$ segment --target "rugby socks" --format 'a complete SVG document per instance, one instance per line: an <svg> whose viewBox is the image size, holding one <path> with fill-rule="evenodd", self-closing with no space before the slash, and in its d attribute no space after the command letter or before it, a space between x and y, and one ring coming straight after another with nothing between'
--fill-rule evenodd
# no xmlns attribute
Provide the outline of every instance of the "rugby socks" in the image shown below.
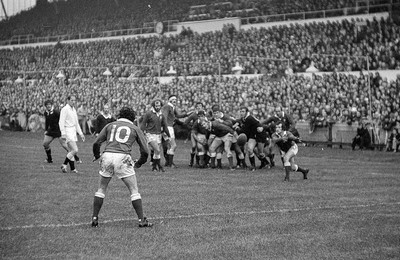
<svg viewBox="0 0 400 260"><path fill-rule="evenodd" d="M291 169L291 166L285 166L285 177L284 181L289 181Z"/></svg>
<svg viewBox="0 0 400 260"><path fill-rule="evenodd" d="M45 147L45 151L47 156L47 160L50 164L52 161L51 149L50 148L46 149Z"/></svg>
<svg viewBox="0 0 400 260"><path fill-rule="evenodd" d="M75 161L73 161L69 160L69 163L71 171L75 170Z"/></svg>
<svg viewBox="0 0 400 260"><path fill-rule="evenodd" d="M143 214L142 201L141 199L137 199L130 202L132 202L132 205L139 219L143 220Z"/></svg>
<svg viewBox="0 0 400 260"><path fill-rule="evenodd" d="M217 160L217 168L222 168L222 160L223 159L219 158Z"/></svg>
<svg viewBox="0 0 400 260"><path fill-rule="evenodd" d="M174 164L173 160L174 156L173 154L170 154L168 155L169 159L169 166L173 166Z"/></svg>
<svg viewBox="0 0 400 260"><path fill-rule="evenodd" d="M205 157L204 159L205 155L199 155L199 164L201 168L202 168L206 166L205 161Z"/></svg>
<svg viewBox="0 0 400 260"><path fill-rule="evenodd" d="M271 154L267 156L270 158L270 162L272 167L275 166L274 159L274 154Z"/></svg>
<svg viewBox="0 0 400 260"><path fill-rule="evenodd" d="M243 168L247 168L247 164L246 163L245 158L241 159L240 158L241 167Z"/></svg>
<svg viewBox="0 0 400 260"><path fill-rule="evenodd" d="M94 197L93 206L93 212L92 217L98 217L98 215L100 211L104 201L105 195L97 192L96 193Z"/></svg>
<svg viewBox="0 0 400 260"><path fill-rule="evenodd" d="M237 166L240 166L240 161L239 154L238 153L234 153L236 154L236 158Z"/></svg>
<svg viewBox="0 0 400 260"><path fill-rule="evenodd" d="M253 156L248 158L250 159L249 160L252 167L255 167L255 157Z"/></svg>
<svg viewBox="0 0 400 260"><path fill-rule="evenodd" d="M211 160L210 164L211 168L215 168L216 166L215 165L215 161L216 157L210 157Z"/></svg>
<svg viewBox="0 0 400 260"><path fill-rule="evenodd" d="M68 158L69 157L66 157L64 162L63 165L68 165L70 161Z"/></svg>
<svg viewBox="0 0 400 260"><path fill-rule="evenodd" d="M304 169L300 167L299 168L298 166L296 171L301 172L303 175L303 179L308 179L308 175L309 169Z"/></svg>
<svg viewBox="0 0 400 260"><path fill-rule="evenodd" d="M192 151L190 155L190 166L193 166L194 162L195 152Z"/></svg>
<svg viewBox="0 0 400 260"><path fill-rule="evenodd" d="M229 165L230 169L233 169L234 168L233 163L233 157L228 157Z"/></svg>

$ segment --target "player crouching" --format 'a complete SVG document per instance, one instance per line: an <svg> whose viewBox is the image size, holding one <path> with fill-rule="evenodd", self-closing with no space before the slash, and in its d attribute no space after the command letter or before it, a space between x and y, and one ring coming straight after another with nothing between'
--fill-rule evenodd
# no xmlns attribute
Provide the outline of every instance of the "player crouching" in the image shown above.
<svg viewBox="0 0 400 260"><path fill-rule="evenodd" d="M307 179L308 175L309 169L304 169L295 164L294 159L298 152L298 147L296 142L301 140L299 138L294 136L291 132L287 131L283 131L282 126L282 122L276 122L276 128L275 133L271 136L274 143L278 146L281 152L285 169L285 176L284 181L289 181L290 177L290 173L292 170L297 172L301 172L303 175L303 179Z"/></svg>
<svg viewBox="0 0 400 260"><path fill-rule="evenodd" d="M135 172L135 168L140 168L142 164L146 163L149 152L144 134L133 122L136 116L135 111L127 107L123 107L120 111L118 120L108 124L103 128L93 144L94 161L101 157L100 166L100 180L99 187L95 195L93 204L92 227L98 227L98 216L104 200L109 182L114 175L123 181L130 191L130 197L132 205L139 219L139 227L151 227L153 224L148 221L144 216L143 212L141 196L138 191L138 187ZM140 151L140 157L138 161L134 162L131 157L131 151L135 141L139 145ZM100 156L100 147L103 142L107 142L106 143L102 156Z"/></svg>

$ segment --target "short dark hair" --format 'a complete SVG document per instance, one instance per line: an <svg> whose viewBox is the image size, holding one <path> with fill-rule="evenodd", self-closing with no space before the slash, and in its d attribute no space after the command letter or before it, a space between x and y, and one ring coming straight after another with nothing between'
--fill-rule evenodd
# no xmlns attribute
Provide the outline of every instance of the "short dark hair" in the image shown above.
<svg viewBox="0 0 400 260"><path fill-rule="evenodd" d="M53 105L51 104L53 104L52 100L46 100L44 104L46 106L49 104Z"/></svg>
<svg viewBox="0 0 400 260"><path fill-rule="evenodd" d="M176 98L177 100L177 96L174 94L173 94L168 97L168 101L170 101L171 98Z"/></svg>
<svg viewBox="0 0 400 260"><path fill-rule="evenodd" d="M216 112L221 111L221 110L218 104L214 104L211 108L212 112Z"/></svg>
<svg viewBox="0 0 400 260"><path fill-rule="evenodd" d="M119 113L119 117L117 118L124 118L129 120L133 122L135 121L136 117L136 113L132 108L128 107L125 107L121 108L121 109Z"/></svg>

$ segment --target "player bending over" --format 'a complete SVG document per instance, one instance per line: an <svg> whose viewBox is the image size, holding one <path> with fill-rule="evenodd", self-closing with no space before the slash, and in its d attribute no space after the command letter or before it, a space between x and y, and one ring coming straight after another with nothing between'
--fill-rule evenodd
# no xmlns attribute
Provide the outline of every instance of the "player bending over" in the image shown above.
<svg viewBox="0 0 400 260"><path fill-rule="evenodd" d="M109 124L104 127L96 139L92 147L95 161L101 157L100 164L100 182L99 187L95 195L93 204L92 227L98 227L98 216L104 200L109 182L114 175L122 180L129 190L131 202L133 207L136 212L139 219L139 227L151 227L153 224L148 221L144 216L143 212L141 196L138 191L137 181L134 168L140 168L142 164L146 163L149 153L145 137L142 131L133 123L135 119L136 115L132 109L124 106L120 111L118 120ZM131 151L135 141L139 145L140 151L140 157L138 161L134 162L131 157ZM107 142L106 143L102 156L100 156L100 147L103 142Z"/></svg>

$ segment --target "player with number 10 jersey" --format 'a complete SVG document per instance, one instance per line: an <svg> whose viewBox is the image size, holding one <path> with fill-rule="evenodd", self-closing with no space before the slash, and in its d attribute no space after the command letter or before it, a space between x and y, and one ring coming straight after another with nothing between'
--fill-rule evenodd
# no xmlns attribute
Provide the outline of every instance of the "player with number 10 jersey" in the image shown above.
<svg viewBox="0 0 400 260"><path fill-rule="evenodd" d="M129 120L124 118L121 118L116 121L107 125L99 135L97 139L101 142L105 140L106 145L103 152L119 153L130 154L134 143L137 142L140 148L141 153L144 147L147 147L147 143L143 133L140 129Z"/></svg>

